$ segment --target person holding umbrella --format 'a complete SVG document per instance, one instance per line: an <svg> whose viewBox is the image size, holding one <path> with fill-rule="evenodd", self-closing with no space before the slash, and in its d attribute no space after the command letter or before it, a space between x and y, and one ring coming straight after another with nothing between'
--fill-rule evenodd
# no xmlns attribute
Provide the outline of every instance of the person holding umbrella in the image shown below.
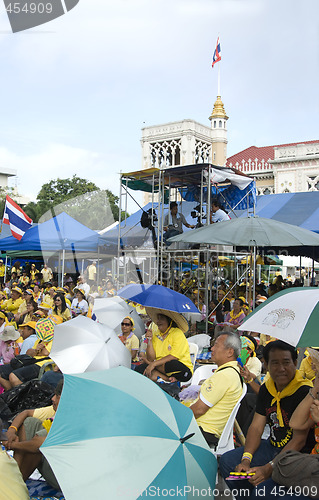
<svg viewBox="0 0 319 500"><path fill-rule="evenodd" d="M191 379L193 372L193 367L190 356L189 347L185 334L188 329L188 325L187 321L182 314L176 312L160 309L150 307L146 307L146 312L155 324L152 330L152 337L148 343L146 353L146 362L136 368L139 373L143 374L155 382L158 377L168 382L186 382Z"/></svg>

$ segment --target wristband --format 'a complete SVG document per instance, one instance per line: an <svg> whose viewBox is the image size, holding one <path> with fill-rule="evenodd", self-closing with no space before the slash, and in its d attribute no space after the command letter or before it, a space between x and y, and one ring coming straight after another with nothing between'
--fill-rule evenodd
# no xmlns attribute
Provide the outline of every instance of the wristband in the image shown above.
<svg viewBox="0 0 319 500"><path fill-rule="evenodd" d="M246 381L247 384L251 384L249 383L253 382L254 379L252 377L251 379Z"/></svg>
<svg viewBox="0 0 319 500"><path fill-rule="evenodd" d="M270 464L273 469L274 467L274 463L271 459L268 463Z"/></svg>
<svg viewBox="0 0 319 500"><path fill-rule="evenodd" d="M248 452L244 452L242 456L242 457L241 461L245 460L249 460L251 463L253 456L252 454Z"/></svg>
<svg viewBox="0 0 319 500"><path fill-rule="evenodd" d="M12 425L10 425L9 428L13 428L16 432L18 432L18 428Z"/></svg>

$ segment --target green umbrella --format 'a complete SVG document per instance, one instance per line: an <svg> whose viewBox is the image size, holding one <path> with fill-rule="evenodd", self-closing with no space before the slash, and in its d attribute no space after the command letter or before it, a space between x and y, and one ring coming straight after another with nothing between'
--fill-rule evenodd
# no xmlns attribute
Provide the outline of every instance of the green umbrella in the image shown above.
<svg viewBox="0 0 319 500"><path fill-rule="evenodd" d="M319 246L319 235L311 231L300 227L270 219L255 217L241 217L218 223L208 225L179 235L171 238L167 241L178 241L194 243L216 244L237 246L264 247L280 247Z"/></svg>
<svg viewBox="0 0 319 500"><path fill-rule="evenodd" d="M304 347L319 346L319 332L318 328L319 320L319 289L310 287L297 287L284 290L272 296L255 309L255 311L249 314L237 330L250 331L267 334L295 346Z"/></svg>

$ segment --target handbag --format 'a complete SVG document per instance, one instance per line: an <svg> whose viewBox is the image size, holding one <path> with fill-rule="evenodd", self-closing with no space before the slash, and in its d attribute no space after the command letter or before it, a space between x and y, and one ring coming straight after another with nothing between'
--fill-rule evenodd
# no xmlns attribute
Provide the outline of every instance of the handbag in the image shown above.
<svg viewBox="0 0 319 500"><path fill-rule="evenodd" d="M319 497L319 455L310 454L310 455L298 452L294 450L287 450L273 459L273 466L272 479L280 485L295 488L300 488L303 494L311 498L318 499Z"/></svg>
<svg viewBox="0 0 319 500"><path fill-rule="evenodd" d="M32 357L26 354L16 356L10 360L10 365L13 370L16 370L25 366L28 366L44 360L51 359L48 357L46 357L39 359Z"/></svg>

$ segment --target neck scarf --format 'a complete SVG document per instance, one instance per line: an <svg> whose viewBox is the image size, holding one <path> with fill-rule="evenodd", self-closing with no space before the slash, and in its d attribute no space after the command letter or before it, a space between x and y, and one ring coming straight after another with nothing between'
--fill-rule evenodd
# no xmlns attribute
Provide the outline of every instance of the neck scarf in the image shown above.
<svg viewBox="0 0 319 500"><path fill-rule="evenodd" d="M237 315L235 315L235 314L232 309L230 312L230 314L231 320L235 320L240 317L243 313L243 312L241 309Z"/></svg>
<svg viewBox="0 0 319 500"><path fill-rule="evenodd" d="M277 415L280 427L284 427L280 404L281 399L290 396L296 392L301 386L306 386L313 387L312 382L303 378L299 370L296 370L295 377L291 381L282 391L278 392L274 382L271 377L265 382L267 390L273 397L271 404L272 406L276 401L277 405Z"/></svg>

